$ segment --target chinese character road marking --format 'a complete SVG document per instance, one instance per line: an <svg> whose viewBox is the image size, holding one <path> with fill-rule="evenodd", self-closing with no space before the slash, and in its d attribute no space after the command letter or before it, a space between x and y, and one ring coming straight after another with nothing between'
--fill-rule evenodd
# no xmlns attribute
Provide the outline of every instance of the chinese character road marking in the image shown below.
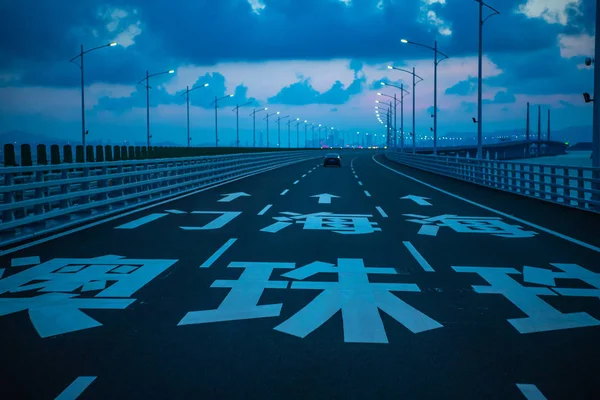
<svg viewBox="0 0 600 400"><path fill-rule="evenodd" d="M45 337L101 326L102 324L83 313L80 309L124 309L137 300L129 297L175 263L178 260L146 260L126 259L120 256L109 255L88 259L54 259L12 275L0 280L0 294L33 291L40 295L29 297L20 297L0 298L0 317L22 311L28 311L32 323L40 336ZM77 290L83 295L93 291L100 291L92 297L81 297ZM109 287L108 282L114 282Z"/></svg>
<svg viewBox="0 0 600 400"><path fill-rule="evenodd" d="M260 230L263 232L276 233L287 227L296 223L304 225L304 230L326 230L341 234L367 234L382 230L375 227L378 223L369 221L369 217L373 215L349 214L335 214L328 212L323 212L303 215L291 212L282 212L283 215L287 215L287 217L273 217L277 222Z"/></svg>
<svg viewBox="0 0 600 400"><path fill-rule="evenodd" d="M406 221L417 223L423 225L418 233L422 235L436 236L440 227L448 227L459 233L490 234L496 236L508 238L527 238L534 237L538 233L531 231L523 231L520 226L507 224L498 217L464 217L453 215L442 215L435 217L430 217L412 214L404 214L404 216L413 218Z"/></svg>
<svg viewBox="0 0 600 400"><path fill-rule="evenodd" d="M188 312L177 325L185 325L259 318L275 317L280 315L282 304L257 305L265 289L287 289L288 281L268 281L274 269L292 269L296 266L292 263L246 262L234 262L229 264L228 268L244 268L243 272L238 280L216 280L210 287L227 288L232 289L217 309L209 310Z"/></svg>
<svg viewBox="0 0 600 400"><path fill-rule="evenodd" d="M487 294L501 294L521 310L521 311L529 317L523 318L508 319L509 323L522 334L584 327L599 326L600 322L585 312L573 313L562 313L537 296L557 296L557 294L548 288L523 286L508 275L520 275L520 272L512 268L461 267L452 267L457 273L475 273L479 275L491 285L489 286L474 285L473 289L476 293Z"/></svg>
<svg viewBox="0 0 600 400"><path fill-rule="evenodd" d="M552 290L564 296L589 297L596 297L600 298L600 274L592 272L576 264L568 264L552 263L550 264L564 272L554 272L548 269L530 267L526 266L523 273L525 282L555 287L556 285L555 279L577 279L583 281L596 289L586 288L581 288L577 289L571 288L553 288Z"/></svg>
<svg viewBox="0 0 600 400"><path fill-rule="evenodd" d="M391 291L421 292L417 284L369 283L368 274L397 274L393 268L365 268L362 259L338 259L338 266L320 262L316 262L282 275L289 278L302 280L318 273L337 273L339 282L293 282L291 288L296 289L323 290L312 302L290 318L273 329L303 338L321 326L340 310L342 313L345 342L360 343L389 343L379 312L379 308L414 333L418 333L442 327L442 325L406 303L391 293Z"/></svg>

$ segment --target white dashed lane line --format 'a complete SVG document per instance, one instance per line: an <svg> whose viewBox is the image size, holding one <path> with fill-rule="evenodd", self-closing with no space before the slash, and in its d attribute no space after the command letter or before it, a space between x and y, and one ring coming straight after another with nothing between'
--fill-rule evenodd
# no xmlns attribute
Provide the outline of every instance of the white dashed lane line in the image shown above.
<svg viewBox="0 0 600 400"><path fill-rule="evenodd" d="M377 211L380 213L383 218L387 218L388 216L380 206L376 206Z"/></svg>
<svg viewBox="0 0 600 400"><path fill-rule="evenodd" d="M268 204L270 205L265 206L257 215L261 216L265 214L272 206L272 204Z"/></svg>
<svg viewBox="0 0 600 400"><path fill-rule="evenodd" d="M367 197L371 197L371 194L367 191L365 190L364 192Z"/></svg>
<svg viewBox="0 0 600 400"><path fill-rule="evenodd" d="M293 182L294 186L295 185L300 182L298 181L300 180L295 180L297 181Z"/></svg>
<svg viewBox="0 0 600 400"><path fill-rule="evenodd" d="M361 186L363 186L363 183L360 181L358 181L358 184Z"/></svg>
<svg viewBox="0 0 600 400"><path fill-rule="evenodd" d="M281 194L282 196L289 192L289 189L285 189Z"/></svg>
<svg viewBox="0 0 600 400"><path fill-rule="evenodd" d="M306 174L303 174L302 177L303 178L307 176Z"/></svg>

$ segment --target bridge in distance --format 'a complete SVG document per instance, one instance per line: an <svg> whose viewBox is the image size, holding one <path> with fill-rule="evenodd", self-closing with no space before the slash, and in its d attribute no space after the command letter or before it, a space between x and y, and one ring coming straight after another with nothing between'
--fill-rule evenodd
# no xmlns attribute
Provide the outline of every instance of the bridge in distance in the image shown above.
<svg viewBox="0 0 600 400"><path fill-rule="evenodd" d="M0 327L2 334L3 371L0 398L73 399L145 398L442 399L600 399L596 365L600 354L600 215L437 175L391 162L383 153L350 151L342 153L342 168L324 168L320 156L210 186L100 220L3 247L0 268Z"/></svg>

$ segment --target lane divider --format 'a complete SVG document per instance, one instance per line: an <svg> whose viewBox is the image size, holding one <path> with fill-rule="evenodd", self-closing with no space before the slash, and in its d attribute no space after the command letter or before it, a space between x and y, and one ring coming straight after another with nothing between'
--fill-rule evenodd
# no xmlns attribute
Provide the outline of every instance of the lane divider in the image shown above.
<svg viewBox="0 0 600 400"><path fill-rule="evenodd" d="M261 216L265 214L272 206L272 204L269 204L263 208L257 215Z"/></svg>
<svg viewBox="0 0 600 400"><path fill-rule="evenodd" d="M301 178L303 178L307 176L306 174L303 174Z"/></svg>
<svg viewBox="0 0 600 400"><path fill-rule="evenodd" d="M289 189L285 189L280 195L282 196L289 192Z"/></svg>
<svg viewBox="0 0 600 400"><path fill-rule="evenodd" d="M421 267L421 268L427 272L435 272L435 271L431 266L425 259L412 244L408 241L403 241L404 246L405 246L418 263Z"/></svg>
<svg viewBox="0 0 600 400"><path fill-rule="evenodd" d="M214 253L201 265L200 264L200 268L208 268L213 265L216 260L228 249L238 240L235 238L231 238L233 239L230 239L223 245Z"/></svg>
<svg viewBox="0 0 600 400"><path fill-rule="evenodd" d="M358 181L358 184L361 186L363 186L363 183L360 181Z"/></svg>
<svg viewBox="0 0 600 400"><path fill-rule="evenodd" d="M388 218L388 216L380 206L376 206L377 211L380 213L383 218Z"/></svg>
<svg viewBox="0 0 600 400"><path fill-rule="evenodd" d="M293 182L294 186L295 185L300 182L298 181L300 180L295 180L297 181Z"/></svg>
<svg viewBox="0 0 600 400"><path fill-rule="evenodd" d="M367 197L371 197L371 194L367 191L365 190L364 192Z"/></svg>

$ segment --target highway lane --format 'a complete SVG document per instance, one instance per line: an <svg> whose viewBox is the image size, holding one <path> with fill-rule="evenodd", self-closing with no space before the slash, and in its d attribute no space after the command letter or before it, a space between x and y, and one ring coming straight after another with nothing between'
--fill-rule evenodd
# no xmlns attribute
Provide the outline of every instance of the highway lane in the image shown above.
<svg viewBox="0 0 600 400"><path fill-rule="evenodd" d="M551 290L593 288L598 275L585 276L583 267L597 274L599 256L594 250L518 223L458 199L386 169L364 152L343 154L343 168L323 168L316 159L243 179L10 254L1 259L4 276L0 283L0 330L3 334L4 378L0 398L54 398L65 389L82 392L81 398L475 398L524 399L523 391L552 398L598 398L595 371L600 314L598 298L566 295L598 293ZM384 161L391 168L464 195L462 183L441 179ZM582 266L569 272L588 280L556 279L564 264ZM551 205L562 218L577 222L578 212ZM525 211L503 198L504 212L520 216ZM548 217L547 228L557 230L564 226ZM580 233L589 227L573 226L564 234ZM490 284L501 295L484 293ZM588 225L597 222L596 216L588 215ZM16 281L27 270L30 276ZM46 281L41 286L24 286Z"/></svg>

